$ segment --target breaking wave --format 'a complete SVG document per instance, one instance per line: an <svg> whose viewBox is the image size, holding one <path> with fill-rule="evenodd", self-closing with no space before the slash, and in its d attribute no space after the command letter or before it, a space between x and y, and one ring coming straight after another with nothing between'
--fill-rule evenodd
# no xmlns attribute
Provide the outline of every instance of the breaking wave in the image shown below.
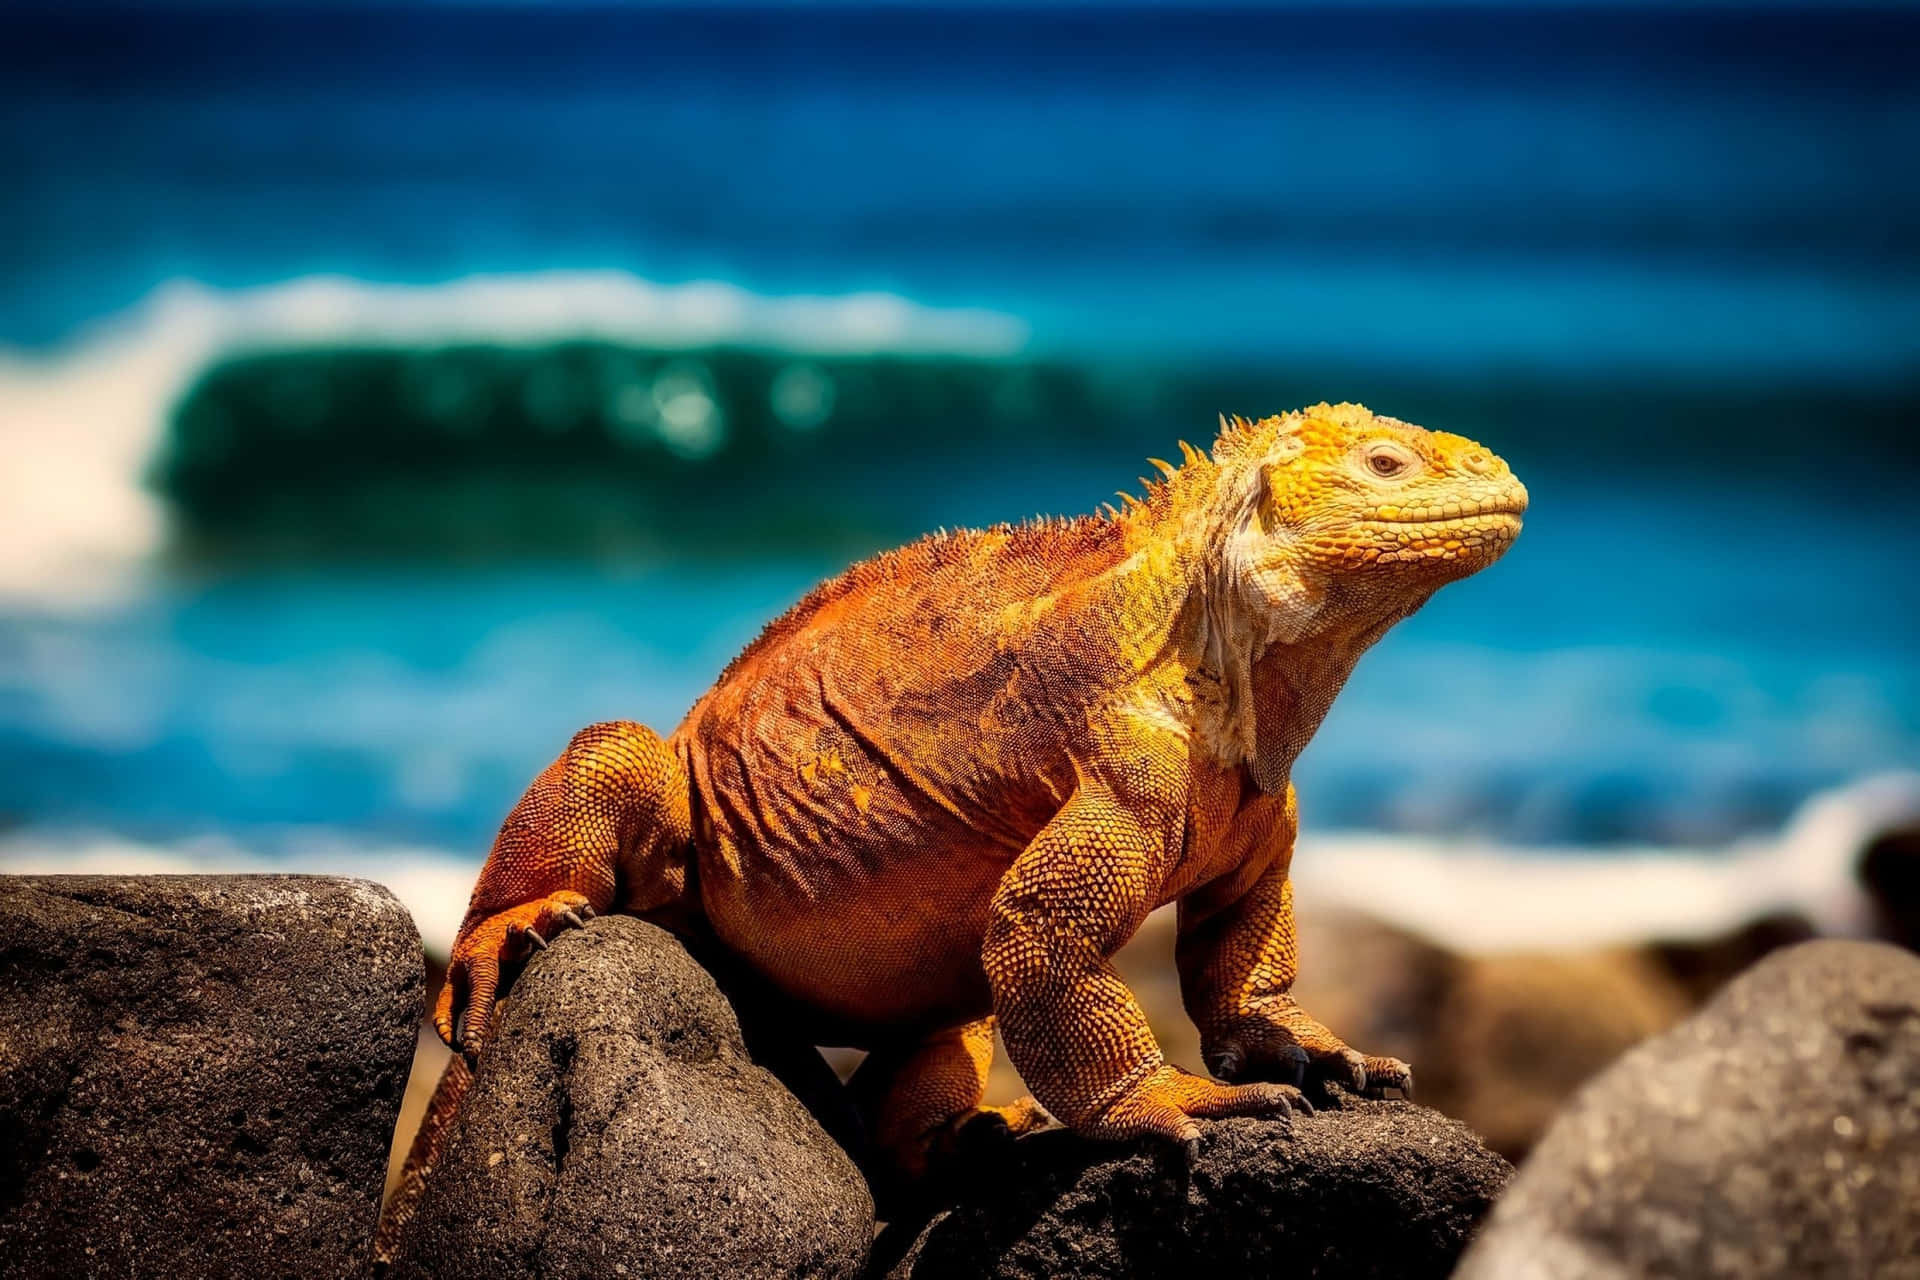
<svg viewBox="0 0 1920 1280"><path fill-rule="evenodd" d="M1725 849L1610 847L1603 850L1529 849L1494 843L1358 833L1303 835L1293 874L1304 911L1317 904L1348 906L1465 950L1544 950L1714 936L1773 913L1792 912L1804 916L1823 934L1854 937L1869 932L1872 908L1856 877L1859 858L1868 841L1882 832L1920 821L1920 773L1887 773L1815 795L1802 805L1779 832L1741 838Z"/></svg>
<svg viewBox="0 0 1920 1280"><path fill-rule="evenodd" d="M162 545L169 524L163 498L143 481L166 440L171 415L198 378L220 362L267 350L442 347L466 343L515 348L586 340L666 351L722 344L811 355L871 353L1003 356L1019 349L1028 336L1020 320L988 311L932 308L889 294L763 297L726 283L654 284L614 270L477 276L436 285L382 285L335 277L314 277L226 292L191 282L166 284L127 312L89 327L64 346L45 352L0 351L0 450L9 460L0 493L0 598L80 603L118 596ZM697 383L664 396L653 418L672 432L676 407L697 437ZM808 388L793 383L789 400L804 401Z"/></svg>

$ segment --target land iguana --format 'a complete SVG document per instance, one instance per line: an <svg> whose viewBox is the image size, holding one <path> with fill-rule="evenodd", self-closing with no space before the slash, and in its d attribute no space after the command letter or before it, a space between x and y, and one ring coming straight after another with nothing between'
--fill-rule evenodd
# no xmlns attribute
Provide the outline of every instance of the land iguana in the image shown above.
<svg viewBox="0 0 1920 1280"><path fill-rule="evenodd" d="M1289 870L1298 822L1290 771L1363 651L1445 585L1493 563L1518 536L1528 494L1503 461L1480 445L1341 403L1258 420L1225 419L1210 453L1182 444L1183 462L1103 514L937 534L858 564L808 594L737 657L668 739L632 722L583 729L510 812L476 884L434 1017L440 1036L469 1054L484 1047L503 975L556 930L608 911L632 913L730 953L806 1015L817 1042L870 1049L853 1082L872 1141L909 1173L977 1118L1021 1133L1055 1117L1085 1135L1197 1141L1200 1119L1306 1109L1299 1086L1310 1071L1360 1091L1412 1090L1408 1064L1355 1051L1291 999L1298 964ZM1158 905L1178 901L1177 970L1211 1078L1165 1062L1142 1010L1108 960ZM1002 1108L982 1106L996 1023L1032 1097Z"/></svg>

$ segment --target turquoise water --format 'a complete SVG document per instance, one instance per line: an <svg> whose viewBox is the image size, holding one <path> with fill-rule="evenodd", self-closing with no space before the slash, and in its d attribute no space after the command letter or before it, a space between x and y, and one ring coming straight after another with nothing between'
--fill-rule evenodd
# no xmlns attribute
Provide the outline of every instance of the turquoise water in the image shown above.
<svg viewBox="0 0 1920 1280"><path fill-rule="evenodd" d="M81 456L58 432L134 433L68 501L157 490L162 526L126 552L132 584L76 609L70 572L19 575L0 610L0 815L30 831L82 827L160 843L216 832L270 850L307 830L477 852L521 785L583 722L632 715L666 729L758 625L849 558L936 526L1093 508L1181 437L1204 439L1213 415L1340 397L1481 438L1511 458L1535 495L1527 532L1505 563L1442 596L1367 659L1300 768L1308 824L1583 844L1716 840L1774 826L1814 789L1920 761L1920 585L1912 423L1920 405L1919 13L1912 8L1567 6L1160 9L1138 6L600 8L382 5L335 10L158 6L1 14L0 417L27 496L70 481L32 460ZM620 383L512 345L528 311L578 308L566 268L668 283L720 279L745 292L695 349L623 337ZM458 318L484 393L439 429L412 384L342 356L411 304L352 282L438 285L478 272L519 279L511 306ZM196 490L167 470L192 378L264 330L244 299L317 272L340 276L361 320L275 327L269 342L309 372L239 398ZM771 332L755 319L774 297L867 291L973 313L910 342L825 307ZM180 383L154 379L102 410L88 396L183 342L203 312L227 318ZM777 378L795 368L834 391L824 413L781 416ZM713 412L672 437L659 414L670 381ZM194 307L126 312L171 280L197 281ZM10 547L47 540L45 520L0 515ZM441 361L431 328L374 347ZM654 416L623 418L633 388Z"/></svg>
<svg viewBox="0 0 1920 1280"><path fill-rule="evenodd" d="M317 824L394 841L479 852L512 797L581 724L622 715L669 728L736 649L834 563L769 558L735 565L262 572L154 591L137 603L76 617L10 617L0 640L0 807L38 822L117 830L149 840L219 830L269 845ZM1711 842L1772 827L1812 790L1920 760L1920 689L1910 597L1889 590L1882 565L1847 558L1871 528L1801 529L1810 540L1772 558L1768 575L1725 573L1719 521L1743 517L1744 502L1676 495L1627 503L1536 485L1528 529L1507 559L1483 576L1448 589L1365 660L1297 772L1312 825L1477 834L1540 843ZM1911 533L1889 555L1920 554Z"/></svg>

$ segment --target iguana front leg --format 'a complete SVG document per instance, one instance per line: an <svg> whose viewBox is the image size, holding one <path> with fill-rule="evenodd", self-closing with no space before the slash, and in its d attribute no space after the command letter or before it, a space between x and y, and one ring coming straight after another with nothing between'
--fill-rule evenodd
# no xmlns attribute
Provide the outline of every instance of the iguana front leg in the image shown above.
<svg viewBox="0 0 1920 1280"><path fill-rule="evenodd" d="M1136 931L1152 905L1171 859L1182 820L1177 807L1121 795L1102 781L1087 780L1010 867L991 904L982 957L1009 1055L1043 1107L1079 1132L1108 1139L1153 1134L1192 1144L1200 1134L1194 1118L1283 1113L1306 1108L1298 1089L1279 1084L1224 1085L1165 1063L1142 1010L1107 958Z"/></svg>
<svg viewBox="0 0 1920 1280"><path fill-rule="evenodd" d="M562 755L537 777L506 819L480 876L452 951L448 974L435 1011L435 1029L454 1049L473 1053L485 1042L505 966L524 958L558 927L577 926L597 912L620 909L673 925L687 889L691 839L689 789L678 759L656 733L635 722L595 724L575 735Z"/></svg>
<svg viewBox="0 0 1920 1280"><path fill-rule="evenodd" d="M1399 1059L1359 1054L1300 1007L1289 994L1299 968L1289 868L1295 827L1293 794L1290 787L1283 810L1267 814L1268 830L1257 834L1256 844L1265 844L1240 874L1223 877L1181 900L1176 959L1186 1008L1201 1033L1203 1057L1209 1069L1223 1079L1302 1079L1308 1068L1365 1093L1394 1087L1411 1096L1412 1069Z"/></svg>

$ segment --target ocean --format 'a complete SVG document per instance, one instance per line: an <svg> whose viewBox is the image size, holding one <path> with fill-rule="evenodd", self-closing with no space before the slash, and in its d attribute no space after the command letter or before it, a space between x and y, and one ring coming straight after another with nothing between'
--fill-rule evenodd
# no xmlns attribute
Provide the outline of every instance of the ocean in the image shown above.
<svg viewBox="0 0 1920 1280"><path fill-rule="evenodd" d="M0 861L10 866L347 865L465 880L524 782L585 722L629 715L665 730L764 621L850 559L939 526L1093 509L1183 438L1205 442L1215 416L1339 398L1484 440L1511 460L1534 494L1526 534L1501 565L1442 594L1366 659L1297 771L1307 832L1360 867L1371 850L1634 862L1660 849L1710 859L1793 843L1812 815L1870 794L1822 838L1844 843L1899 815L1920 758L1920 550L1912 424L1920 407L1920 8L1776 5L727 5L716 8L415 4L225 5L8 6L0 22L0 438Z"/></svg>

